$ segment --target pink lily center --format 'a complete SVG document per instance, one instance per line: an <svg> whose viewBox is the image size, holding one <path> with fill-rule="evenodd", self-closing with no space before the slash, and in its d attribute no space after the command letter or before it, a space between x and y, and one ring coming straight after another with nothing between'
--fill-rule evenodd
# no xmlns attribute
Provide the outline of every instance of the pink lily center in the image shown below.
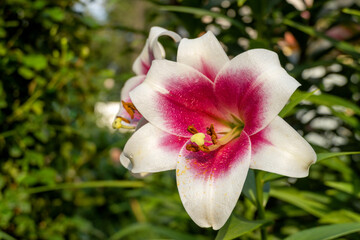
<svg viewBox="0 0 360 240"><path fill-rule="evenodd" d="M208 153L217 149L220 147L225 145L235 138L239 137L244 127L243 123L239 121L229 132L216 132L213 124L206 128L206 134L200 132L192 125L188 126L187 131L193 135L190 139L191 143L187 144L186 147L187 150L193 152L197 152L201 151L207 153ZM207 136L212 140L210 141L205 140L207 134Z"/></svg>

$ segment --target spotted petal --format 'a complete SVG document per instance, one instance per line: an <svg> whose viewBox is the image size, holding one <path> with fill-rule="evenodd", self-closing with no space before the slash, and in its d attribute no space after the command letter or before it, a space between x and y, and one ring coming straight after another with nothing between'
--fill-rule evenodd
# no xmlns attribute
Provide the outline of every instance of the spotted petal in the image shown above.
<svg viewBox="0 0 360 240"><path fill-rule="evenodd" d="M208 32L201 37L194 39L182 39L179 44L178 51L177 61L188 65L196 69L202 73L206 76L211 80L214 81L216 76L220 70L229 60L225 52L219 42L216 38L212 32Z"/></svg>
<svg viewBox="0 0 360 240"><path fill-rule="evenodd" d="M164 171L175 169L177 156L180 150L184 144L188 139L183 138L168 134L155 127L148 123L147 123L133 134L126 144L120 158L122 165L134 173L144 173Z"/></svg>
<svg viewBox="0 0 360 240"><path fill-rule="evenodd" d="M130 93L130 97L136 107L149 122L162 130L175 135L186 137L192 136L187 130L188 126L193 125L201 132L206 132L206 127L214 124L216 131L226 131L230 130L218 119L224 119L222 114L216 106L216 101L213 90L213 84L209 79L199 72L187 65L166 60L155 60L144 82Z"/></svg>
<svg viewBox="0 0 360 240"><path fill-rule="evenodd" d="M177 34L174 32L165 29L160 27L152 27L150 31L149 36L146 42L145 46L142 51L138 58L135 61L133 65L133 71L138 75L146 75L151 65L151 62L155 59L161 59L165 58L165 52L162 45L158 42L158 38L161 36L168 36L170 37L176 42L180 41L181 37Z"/></svg>
<svg viewBox="0 0 360 240"><path fill-rule="evenodd" d="M196 152L189 152L184 147L181 151L176 171L178 188L182 202L186 210L195 223L202 227L212 227L216 230L223 226L234 208L241 192L249 167L251 154L249 137L243 132L240 137L232 141L221 148L210 153Z"/></svg>
<svg viewBox="0 0 360 240"><path fill-rule="evenodd" d="M283 175L291 177L306 177L308 174L309 168L311 164L315 163L316 159L316 154L309 144L288 124L280 117L276 117L266 128L254 135L250 136L252 147L252 159L250 167L254 169L258 169Z"/></svg>
<svg viewBox="0 0 360 240"><path fill-rule="evenodd" d="M300 84L293 78L281 67L277 54L271 51L259 49L250 50L237 56L225 65L218 75L215 81L215 93L220 102L235 116L239 116L245 124L245 131L250 135L254 134L268 125L277 115L284 106L294 91Z"/></svg>

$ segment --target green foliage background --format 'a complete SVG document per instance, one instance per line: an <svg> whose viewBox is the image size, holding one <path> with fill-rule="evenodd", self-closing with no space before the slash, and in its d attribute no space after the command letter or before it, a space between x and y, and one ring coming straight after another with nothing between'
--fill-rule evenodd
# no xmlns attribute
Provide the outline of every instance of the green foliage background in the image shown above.
<svg viewBox="0 0 360 240"><path fill-rule="evenodd" d="M310 177L296 180L265 173L261 175L265 188L266 220L257 220L256 195L249 179L232 218L216 238L229 239L236 237L243 239L260 239L259 227L265 224L269 239L281 239L317 226L350 223L354 225L334 225L330 228L344 233L343 239L358 239L360 227L360 155L327 155L326 152L360 151L360 61L360 12L355 0L345 2L320 0L300 11L286 1L221 0L196 1L188 0L106 1L107 20L99 22L82 10L85 5L79 1L43 0L5 0L0 3L0 239L144 239L159 238L182 239L214 239L218 232L197 227L190 219L183 208L177 192L174 172L154 174L142 180L137 180L119 164L118 155L129 135L110 131L105 127L98 127L94 107L96 102L118 101L120 89L125 81L132 76L131 67L133 61L140 52L151 26L158 25L180 33L183 37L194 38L208 30L214 30L230 57L252 48L266 48L277 52L283 65L302 85L291 100L308 98L284 115L286 120L312 143L319 156L319 162L311 167ZM176 59L176 46L167 38L161 40L165 47L169 59ZM333 234L327 238L311 233L307 239L331 239L341 235ZM113 78L116 86L108 88L103 83ZM287 35L291 35L297 40L297 44L283 38ZM311 96L303 92L321 89ZM333 127L324 127L329 120Z"/></svg>

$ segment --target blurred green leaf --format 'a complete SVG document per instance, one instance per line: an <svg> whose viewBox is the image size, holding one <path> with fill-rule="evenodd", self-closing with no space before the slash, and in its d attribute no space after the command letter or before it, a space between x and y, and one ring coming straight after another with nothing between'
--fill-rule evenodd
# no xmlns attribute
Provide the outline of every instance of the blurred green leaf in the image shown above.
<svg viewBox="0 0 360 240"><path fill-rule="evenodd" d="M53 20L59 22L63 21L65 17L65 13L61 8L57 7L52 7L54 8L49 8L44 11L44 13L45 15L50 17Z"/></svg>
<svg viewBox="0 0 360 240"><path fill-rule="evenodd" d="M169 237L167 238L178 240L190 240L203 239L202 237L198 236L194 236L172 230L164 227L156 226L150 224L144 223L137 223L123 228L119 231L110 237L109 240L114 240L121 239L124 237L134 233L143 232L141 231L148 232L154 232L162 236Z"/></svg>
<svg viewBox="0 0 360 240"><path fill-rule="evenodd" d="M271 222L268 220L259 220L251 221L244 219L236 217L232 214L231 216L226 223L219 231L216 237L216 240L228 240L236 238L253 231Z"/></svg>
<svg viewBox="0 0 360 240"><path fill-rule="evenodd" d="M333 239L353 233L360 231L360 223L345 223L343 224L337 224L317 227L298 232L285 239L286 240L324 240Z"/></svg>
<svg viewBox="0 0 360 240"><path fill-rule="evenodd" d="M58 184L54 186L45 186L30 188L26 191L30 194L34 194L43 192L59 190L68 189L89 188L101 188L105 187L118 188L136 188L143 187L144 183L140 181L120 181L112 180L114 181L109 180L111 181L94 181L84 182L68 183Z"/></svg>
<svg viewBox="0 0 360 240"><path fill-rule="evenodd" d="M237 0L237 3L239 7L242 7L245 3L247 0Z"/></svg>
<svg viewBox="0 0 360 240"><path fill-rule="evenodd" d="M360 222L360 214L344 209L340 209L342 210L334 211L333 211L323 216L319 221L320 223L327 224L334 224L350 222Z"/></svg>
<svg viewBox="0 0 360 240"><path fill-rule="evenodd" d="M7 240L17 240L15 238L4 232L3 233L0 229L0 239Z"/></svg>
<svg viewBox="0 0 360 240"><path fill-rule="evenodd" d="M290 102L283 108L279 114L279 116L283 118L287 116L291 110L295 108L301 101L305 100L314 94L318 89L311 92L305 92L297 91L298 93L294 95L297 97L292 97L290 98Z"/></svg>
<svg viewBox="0 0 360 240"><path fill-rule="evenodd" d="M344 41L339 41L331 38L322 33L316 31L315 28L308 26L300 24L289 19L284 19L283 22L284 24L294 28L307 34L313 37L316 37L324 39L328 41L336 48L346 53L352 54L356 57L360 57L360 51L358 48L351 44Z"/></svg>
<svg viewBox="0 0 360 240"><path fill-rule="evenodd" d="M9 153L11 157L17 158L21 156L22 152L21 148L18 147L20 146L15 145L11 147Z"/></svg>
<svg viewBox="0 0 360 240"><path fill-rule="evenodd" d="M321 203L321 202L313 200L310 198L306 196L305 192L302 192L292 188L276 188L272 187L270 191L270 196L281 200L298 207L315 216L320 217L330 211L330 210L327 205Z"/></svg>
<svg viewBox="0 0 360 240"><path fill-rule="evenodd" d="M353 103L340 97L324 93L319 94L321 95L314 95L310 96L307 100L313 103L330 107L337 106L341 106L345 107L348 111L349 116L350 115L354 113L360 116L360 107Z"/></svg>
<svg viewBox="0 0 360 240"><path fill-rule="evenodd" d="M360 154L360 152L337 152L333 153L318 153L317 156L317 161L321 161L327 159L340 156L351 155Z"/></svg>
<svg viewBox="0 0 360 240"><path fill-rule="evenodd" d="M23 58L23 62L27 67L32 68L38 71L41 70L45 69L47 66L47 60L45 56L44 55L36 54L33 54L29 55L25 55Z"/></svg>
<svg viewBox="0 0 360 240"><path fill-rule="evenodd" d="M25 67L21 67L18 69L18 73L23 77L26 79L30 79L34 77L35 75L35 73L30 69Z"/></svg>
<svg viewBox="0 0 360 240"><path fill-rule="evenodd" d="M267 172L264 174L263 181L266 182L276 180L280 178L286 177L285 176L269 172Z"/></svg>
<svg viewBox="0 0 360 240"><path fill-rule="evenodd" d="M327 182L324 182L325 185L333 188L344 192L355 196L359 198L360 198L360 192L355 191L355 187L353 183L341 182L325 181Z"/></svg>
<svg viewBox="0 0 360 240"><path fill-rule="evenodd" d="M360 11L358 10L346 8L345 7L342 11L345 13L353 15L358 16L360 17Z"/></svg>
<svg viewBox="0 0 360 240"><path fill-rule="evenodd" d="M336 157L332 157L334 158L330 158L325 161L316 161L318 162L315 164L319 164L325 166L330 169L341 173L343 175L343 179L347 181L349 181L351 180L353 175L355 175L354 171L353 170L346 162L342 161L338 158Z"/></svg>
<svg viewBox="0 0 360 240"><path fill-rule="evenodd" d="M255 206L257 202L257 196L256 183L254 170L250 169L249 168L248 174L243 187L242 192ZM270 189L270 185L262 178L262 181L265 183L263 187L263 193L265 196L264 202ZM264 175L267 175L265 174L267 173L263 172Z"/></svg>
<svg viewBox="0 0 360 240"><path fill-rule="evenodd" d="M255 175L254 170L250 169L249 169L246 180L245 181L242 191L243 194L255 205L256 205L256 188Z"/></svg>

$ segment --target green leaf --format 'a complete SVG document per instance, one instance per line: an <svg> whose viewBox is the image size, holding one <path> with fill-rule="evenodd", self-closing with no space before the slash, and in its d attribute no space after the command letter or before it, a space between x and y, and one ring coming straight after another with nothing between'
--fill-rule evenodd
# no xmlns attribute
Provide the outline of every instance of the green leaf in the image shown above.
<svg viewBox="0 0 360 240"><path fill-rule="evenodd" d="M354 184L346 182L342 182L326 181L324 184L327 186L331 187L338 190L349 194L354 195L357 197L360 197L360 192L355 191L355 189Z"/></svg>
<svg viewBox="0 0 360 240"><path fill-rule="evenodd" d="M245 30L245 26L240 22L234 19L220 13L214 12L208 10L190 7L176 6L164 6L160 7L160 10L175 12L178 12L192 14L199 16L210 16L216 18L222 18L228 21L242 32L242 34L246 34Z"/></svg>
<svg viewBox="0 0 360 240"><path fill-rule="evenodd" d="M242 7L247 0L239 0L237 1L238 7Z"/></svg>
<svg viewBox="0 0 360 240"><path fill-rule="evenodd" d="M32 55L27 55L23 57L23 62L27 67L32 68L39 71L45 69L47 66L47 60L45 56L40 54L30 54Z"/></svg>
<svg viewBox="0 0 360 240"><path fill-rule="evenodd" d="M249 168L248 174L243 187L242 192L255 206L257 202L257 198L256 183L254 170L250 169ZM265 183L263 187L263 191L264 195L268 194L270 190L270 185L264 181L264 177L263 176L262 181ZM268 172L263 172L264 175L268 174L266 173Z"/></svg>
<svg viewBox="0 0 360 240"><path fill-rule="evenodd" d="M360 107L353 103L340 97L339 97L324 93L319 94L321 95L314 95L310 96L307 100L315 104L320 105L329 106L327 107L340 106L345 107L345 111L349 112L346 114L350 115L356 113L354 114L360 115ZM302 92L298 91L296 92L300 93Z"/></svg>
<svg viewBox="0 0 360 240"><path fill-rule="evenodd" d="M279 114L279 116L283 118L287 116L292 109L298 105L301 101L305 100L314 94L314 93L319 90L317 89L311 92L300 92L299 90L298 94L295 95L295 97L290 98L290 102L285 106Z"/></svg>
<svg viewBox="0 0 360 240"><path fill-rule="evenodd" d="M248 172L247 177L244 184L242 191L242 192L252 203L256 205L256 187L255 176L254 171L250 169Z"/></svg>
<svg viewBox="0 0 360 240"><path fill-rule="evenodd" d="M343 224L337 224L318 227L313 228L298 232L285 239L286 240L309 240L307 239L316 240L324 240L333 239L353 233L360 231L360 223L345 223Z"/></svg>
<svg viewBox="0 0 360 240"><path fill-rule="evenodd" d="M121 239L126 236L142 231L146 232L154 232L162 236L169 237L167 238L178 240L190 240L203 239L202 237L198 236L193 236L183 233L178 232L164 227L156 226L150 224L144 223L137 223L123 228L108 239L113 240Z"/></svg>
<svg viewBox="0 0 360 240"><path fill-rule="evenodd" d="M318 153L317 156L317 160L318 162L323 160L336 157L340 156L351 155L360 154L360 152L336 152L334 153Z"/></svg>
<svg viewBox="0 0 360 240"><path fill-rule="evenodd" d="M267 224L271 222L268 220L260 220L250 221L245 219L241 219L232 215L231 216L224 226L220 229L217 235L215 240L227 240L236 238L255 230Z"/></svg>
<svg viewBox="0 0 360 240"><path fill-rule="evenodd" d="M319 221L319 223L326 224L334 224L356 222L360 222L360 214L344 209L340 209L342 210L333 211L329 213L322 217Z"/></svg>
<svg viewBox="0 0 360 240"><path fill-rule="evenodd" d="M352 176L355 175L355 174L352 168L348 166L349 165L345 162L336 157L332 157L334 158L330 158L325 161L319 161L316 163L327 167L328 168L341 173L344 180L346 181L350 181L352 180Z"/></svg>
<svg viewBox="0 0 360 240"><path fill-rule="evenodd" d="M30 194L34 194L43 192L59 190L68 189L89 188L101 188L105 187L126 188L134 188L143 187L144 183L141 181L90 181L88 182L84 182L68 183L58 184L54 186L45 186L30 188L26 191Z"/></svg>
<svg viewBox="0 0 360 240"><path fill-rule="evenodd" d="M318 32L313 28L305 25L300 24L289 19L284 19L283 22L284 24L294 28L307 34L313 37L318 37L324 39L328 41L336 48L344 52L354 55L355 57L359 57L360 53L359 49L348 43L344 41L339 41L331 38L322 33Z"/></svg>
<svg viewBox="0 0 360 240"><path fill-rule="evenodd" d="M273 173L267 172L264 174L263 181L266 182L276 180L280 178L284 178L286 176Z"/></svg>
<svg viewBox="0 0 360 240"><path fill-rule="evenodd" d="M287 188L272 188L270 191L270 196L276 198L293 205L298 207L311 214L318 217L321 217L330 211L330 210L327 206L327 205L313 199L314 194L310 197L306 195L306 192L302 192L295 189Z"/></svg>
<svg viewBox="0 0 360 240"><path fill-rule="evenodd" d="M65 13L61 8L57 7L53 7L53 8L46 9L44 12L44 14L48 16L53 20L59 22L61 22L65 17Z"/></svg>
<svg viewBox="0 0 360 240"><path fill-rule="evenodd" d="M0 239L9 240L17 240L15 238L0 230Z"/></svg>
<svg viewBox="0 0 360 240"><path fill-rule="evenodd" d="M358 10L346 8L344 8L343 10L342 8L342 12L352 15L354 15L360 17L360 11Z"/></svg>
<svg viewBox="0 0 360 240"><path fill-rule="evenodd" d="M35 76L34 72L30 69L25 67L21 67L18 69L18 73L23 77L26 79L30 79L34 77Z"/></svg>

